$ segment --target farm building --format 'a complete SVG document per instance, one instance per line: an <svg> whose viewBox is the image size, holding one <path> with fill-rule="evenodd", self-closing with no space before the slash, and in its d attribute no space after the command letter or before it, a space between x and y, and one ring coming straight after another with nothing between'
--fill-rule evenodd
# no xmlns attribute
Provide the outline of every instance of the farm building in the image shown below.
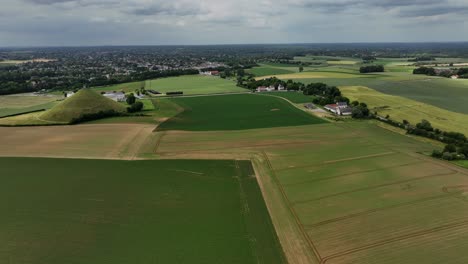
<svg viewBox="0 0 468 264"><path fill-rule="evenodd" d="M286 91L285 87L281 85L280 85L276 88L275 86L271 85L269 87L265 86L261 86L257 87L256 91L259 92L269 92L277 90L280 91Z"/></svg>
<svg viewBox="0 0 468 264"><path fill-rule="evenodd" d="M459 75L453 75L452 74L451 79L458 79L459 77Z"/></svg>
<svg viewBox="0 0 468 264"><path fill-rule="evenodd" d="M352 113L352 108L348 106L349 105L345 102L338 102L335 104L329 104L324 106L324 108L337 115L351 115Z"/></svg>
<svg viewBox="0 0 468 264"><path fill-rule="evenodd" d="M121 102L125 101L126 98L125 93L121 92L107 92L102 95L117 102Z"/></svg>
<svg viewBox="0 0 468 264"><path fill-rule="evenodd" d="M74 95L76 93L72 91L69 92L66 92L66 96L64 97L68 98Z"/></svg>
<svg viewBox="0 0 468 264"><path fill-rule="evenodd" d="M217 71L204 71L206 72L201 72L201 75L214 76L220 75L218 74L221 72Z"/></svg>

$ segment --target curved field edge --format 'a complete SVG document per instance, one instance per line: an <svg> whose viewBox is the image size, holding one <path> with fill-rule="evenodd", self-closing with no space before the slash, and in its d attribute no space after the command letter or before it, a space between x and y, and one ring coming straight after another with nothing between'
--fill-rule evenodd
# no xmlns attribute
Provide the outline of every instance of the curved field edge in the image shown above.
<svg viewBox="0 0 468 264"><path fill-rule="evenodd" d="M450 111L428 104L412 100L404 97L391 95L379 92L370 88L362 86L342 86L340 89L346 97L350 98L350 100L356 100L367 103L371 112L376 112L381 116L389 115L391 119L401 122L405 119L414 125L424 119L429 120L435 128L438 128L444 131L453 131L468 134L468 115Z"/></svg>
<svg viewBox="0 0 468 264"><path fill-rule="evenodd" d="M111 259L113 263L128 263L136 259L147 260L156 259L164 263L286 263L257 183L250 160L160 160L130 161L24 158L0 158L0 164L9 164L0 168L0 176L15 175L15 177L3 177L1 196L7 195L8 199L1 199L0 208L5 208L15 204L16 210L0 220L2 226L0 240L9 249L0 253L0 259L7 259L17 262L27 262L39 258L51 263L61 263L65 260L84 259L93 263ZM26 223L30 230L19 236L10 236L17 233L15 222ZM24 200L24 194L35 196L38 192L44 192L40 199ZM24 163L29 163L28 168L15 169ZM70 170L65 178L62 172L64 168ZM34 175L29 172L32 167L36 171ZM26 239L32 243L18 243ZM33 246L40 241L41 247ZM65 232L59 227L67 226ZM68 207L74 203L73 210ZM75 188L79 185L87 188Z"/></svg>
<svg viewBox="0 0 468 264"><path fill-rule="evenodd" d="M221 95L213 96L183 97L167 99L179 105L179 106L185 110L158 126L157 131L177 130L196 131L238 130L275 127L296 126L326 123L326 121L299 109L290 103L290 101L271 96L262 96L251 94L239 94L237 95Z"/></svg>

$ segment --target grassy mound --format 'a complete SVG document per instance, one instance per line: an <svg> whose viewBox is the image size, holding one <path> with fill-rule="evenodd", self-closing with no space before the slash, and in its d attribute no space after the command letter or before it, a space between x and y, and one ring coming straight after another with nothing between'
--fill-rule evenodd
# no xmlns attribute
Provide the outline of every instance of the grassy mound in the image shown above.
<svg viewBox="0 0 468 264"><path fill-rule="evenodd" d="M40 116L40 118L51 122L68 123L74 123L82 119L88 119L92 117L95 119L101 117L115 115L126 112L126 107L89 89L82 89L74 95L57 105Z"/></svg>

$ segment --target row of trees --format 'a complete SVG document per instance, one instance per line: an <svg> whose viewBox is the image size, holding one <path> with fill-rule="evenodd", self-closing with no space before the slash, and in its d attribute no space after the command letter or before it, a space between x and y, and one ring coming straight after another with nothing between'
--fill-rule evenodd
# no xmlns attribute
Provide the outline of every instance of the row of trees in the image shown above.
<svg viewBox="0 0 468 264"><path fill-rule="evenodd" d="M278 79L274 77L258 80L251 78L244 82L242 82L240 86L253 90L260 86L273 86L276 90L280 85L291 91L302 91L303 94L313 96L312 102L315 104L325 106L323 105L332 104L338 102L345 102L350 104L349 98L343 96L339 88L322 83L311 83L306 85L300 82L296 82L291 80L285 81ZM368 118L372 116L366 104L353 101L350 106L352 109L352 117L357 118Z"/></svg>
<svg viewBox="0 0 468 264"><path fill-rule="evenodd" d="M109 78L102 76L90 79L59 76L55 73L51 71L37 72L28 72L12 71L10 72L0 71L0 95L29 92L39 91L43 89L48 90L70 90L79 89L85 86L89 87L96 86L104 86L122 83L147 80L152 79L185 75L194 75L200 73L195 69L182 69L178 70L149 71L127 75L120 75L112 76Z"/></svg>
<svg viewBox="0 0 468 264"><path fill-rule="evenodd" d="M447 144L442 151L438 150L434 150L432 154L433 157L448 160L458 160L467 159L468 155L468 143L467 138L464 134L457 132L448 132L435 128L433 128L431 123L427 120L423 120L415 125L411 125L406 119L402 123L392 120L388 116L384 118L376 116L381 121L397 127L405 129L407 132L407 134L415 135L428 138L442 142Z"/></svg>
<svg viewBox="0 0 468 264"><path fill-rule="evenodd" d="M467 78L468 80L468 68L452 69L443 69L436 71L436 69L429 67L422 66L413 70L413 74L422 74L430 76L437 76L446 77L448 78L454 75L458 75L460 79L461 78Z"/></svg>

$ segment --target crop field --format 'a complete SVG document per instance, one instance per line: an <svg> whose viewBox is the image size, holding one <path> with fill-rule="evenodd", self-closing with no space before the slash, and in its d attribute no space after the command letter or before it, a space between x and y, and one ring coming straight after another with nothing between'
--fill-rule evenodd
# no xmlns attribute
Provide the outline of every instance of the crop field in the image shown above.
<svg viewBox="0 0 468 264"><path fill-rule="evenodd" d="M263 76L270 76L274 75L283 74L293 73L295 72L292 67L277 67L265 65L266 66L255 67L246 71L249 73L251 73L258 77Z"/></svg>
<svg viewBox="0 0 468 264"><path fill-rule="evenodd" d="M390 72L371 74L366 74L350 73L348 69L341 72L318 72L307 72L279 75L275 77L285 80L292 79L299 82L308 83L322 82L334 86L365 86L386 94L405 97L417 101L428 104L454 112L468 114L468 107L465 106L468 104L468 80L454 80L446 78L436 77L430 77L422 75L414 75L404 72ZM261 79L266 77L257 77Z"/></svg>
<svg viewBox="0 0 468 264"><path fill-rule="evenodd" d="M60 97L51 95L47 96L11 95L6 95L4 96L0 96L0 117L9 115L23 113L43 109L50 109L59 102L55 101Z"/></svg>
<svg viewBox="0 0 468 264"><path fill-rule="evenodd" d="M146 81L146 89L151 89L163 93L174 91L183 91L186 95L201 94L226 93L248 92L248 90L236 86L236 82L234 80L224 79L214 76L189 75L187 76L174 77L166 78L162 78L154 80Z"/></svg>
<svg viewBox="0 0 468 264"><path fill-rule="evenodd" d="M264 92L259 95L270 95L284 98L292 102L293 103L310 103L316 97L312 96L305 95L301 92Z"/></svg>
<svg viewBox="0 0 468 264"><path fill-rule="evenodd" d="M352 100L356 100L366 102L372 112L376 111L381 116L389 115L391 119L401 122L407 120L413 124L419 123L423 119L429 120L435 128L441 129L445 131L455 131L468 134L468 115L449 111L424 103L405 98L406 97L385 94L366 87L356 86L344 86L340 88L344 95L348 97Z"/></svg>
<svg viewBox="0 0 468 264"><path fill-rule="evenodd" d="M158 143L156 153L162 157L178 158L211 157L224 158L232 156L250 155L255 162L260 184L285 253L292 263L467 263L468 257L462 249L468 247L468 205L466 195L468 188L468 170L416 153L430 151L435 147L364 122L353 122L270 129L261 129L242 131L202 132L164 131L164 136Z"/></svg>
<svg viewBox="0 0 468 264"><path fill-rule="evenodd" d="M163 123L158 128L158 130L185 130L196 131L219 130L234 130L286 126L294 126L318 123L324 123L325 121L296 108L286 101L272 96L263 96L248 94L240 94L238 95L228 95L188 97L165 99L173 102L184 108L183 112Z"/></svg>
<svg viewBox="0 0 468 264"><path fill-rule="evenodd" d="M11 156L38 157L62 157L85 158L129 159L134 158L141 147L154 128L154 125L140 124L105 124L103 125L86 125L64 126L22 127L0 127L0 156L6 157Z"/></svg>
<svg viewBox="0 0 468 264"><path fill-rule="evenodd" d="M7 213L0 218L0 260L4 263L123 263L284 263L284 259L264 202L249 161L178 160L126 161L29 158L0 158L0 210Z"/></svg>
<svg viewBox="0 0 468 264"><path fill-rule="evenodd" d="M286 80L290 79L294 80L301 79L340 79L355 78L364 79L376 77L371 74L365 74L353 73L346 71L341 72L337 71L323 71L317 70L315 71L306 71L298 73L284 74L279 75L275 76L265 76L255 78L257 79L262 79L272 77L276 77L280 79ZM309 82L315 82L314 80Z"/></svg>

